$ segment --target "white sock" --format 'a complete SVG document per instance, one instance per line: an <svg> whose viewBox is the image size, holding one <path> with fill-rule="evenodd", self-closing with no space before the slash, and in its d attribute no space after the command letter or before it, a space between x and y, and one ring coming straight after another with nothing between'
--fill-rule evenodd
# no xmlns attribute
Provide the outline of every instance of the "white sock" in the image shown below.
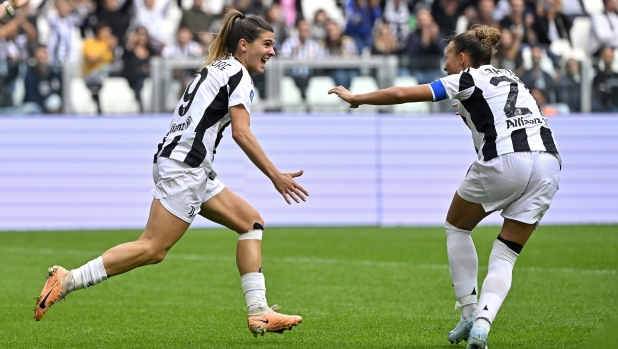
<svg viewBox="0 0 618 349"><path fill-rule="evenodd" d="M462 316L464 319L468 317L476 310L476 306L478 302L477 293L478 258L473 241L471 237L471 231L469 231L457 228L445 221L445 225L447 240L447 248L450 273L455 294L457 299L456 308L462 307Z"/></svg>
<svg viewBox="0 0 618 349"><path fill-rule="evenodd" d="M259 272L253 272L243 275L241 278L242 287L249 313L253 315L251 311L264 311L268 306L265 295L266 291L265 286L265 279L263 274Z"/></svg>
<svg viewBox="0 0 618 349"><path fill-rule="evenodd" d="M87 263L79 268L71 270L72 281L69 287L68 292L72 292L72 291L86 288L97 284L107 279L107 275L103 264L102 257L99 257Z"/></svg>
<svg viewBox="0 0 618 349"><path fill-rule="evenodd" d="M474 327L481 326L485 327L488 331L509 291L511 286L512 278L512 271L517 258L520 255L500 240L494 240L493 247L489 258L488 273L483 283L479 306L480 311L478 312L476 321ZM515 244L519 249L521 252L521 245Z"/></svg>

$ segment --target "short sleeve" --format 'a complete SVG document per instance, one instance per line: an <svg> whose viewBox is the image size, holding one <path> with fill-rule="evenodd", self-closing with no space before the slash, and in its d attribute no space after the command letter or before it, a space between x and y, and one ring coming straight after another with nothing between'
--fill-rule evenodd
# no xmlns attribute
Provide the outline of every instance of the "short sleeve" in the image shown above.
<svg viewBox="0 0 618 349"><path fill-rule="evenodd" d="M450 99L465 100L469 98L473 92L475 87L473 79L469 72L463 71L463 72L446 76L430 84L430 86L434 95L434 101L437 101L445 99Z"/></svg>
<svg viewBox="0 0 618 349"><path fill-rule="evenodd" d="M254 88L253 84L249 76L243 76L240 82L237 86L231 93L229 97L229 103L228 108L234 106L241 104L243 105L249 114L251 114L251 104L255 95Z"/></svg>

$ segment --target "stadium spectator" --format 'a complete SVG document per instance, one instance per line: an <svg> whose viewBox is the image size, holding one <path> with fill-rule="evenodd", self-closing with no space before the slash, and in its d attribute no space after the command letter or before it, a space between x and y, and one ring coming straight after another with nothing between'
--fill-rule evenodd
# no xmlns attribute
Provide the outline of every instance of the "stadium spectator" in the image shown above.
<svg viewBox="0 0 618 349"><path fill-rule="evenodd" d="M193 40L198 42L202 41L200 37L201 34L210 31L210 27L212 22L218 16L206 12L202 10L204 0L194 0L191 8L182 12L182 16L180 22L180 27L187 27L191 32L193 36Z"/></svg>
<svg viewBox="0 0 618 349"><path fill-rule="evenodd" d="M532 67L521 75L521 79L525 85L532 89L533 88L540 89L545 95L545 100L549 103L555 103L555 86L553 77L547 72L542 70L540 64L541 61L545 52L543 48L538 45L531 46L531 53Z"/></svg>
<svg viewBox="0 0 618 349"><path fill-rule="evenodd" d="M523 68L523 60L521 52L521 48L523 36L523 29L516 26L514 32L506 28L502 28L501 33L501 40L497 47L497 50L492 59L492 65L501 67L504 69L510 69L518 75L521 75L520 69Z"/></svg>
<svg viewBox="0 0 618 349"><path fill-rule="evenodd" d="M576 59L568 58L564 65L564 73L560 75L556 87L557 91L557 102L568 105L570 111L575 112L581 111L581 84L582 82L580 72L580 64Z"/></svg>
<svg viewBox="0 0 618 349"><path fill-rule="evenodd" d="M177 33L177 37L175 42L171 44L167 44L163 49L161 53L161 57L168 59L193 59L203 57L204 53L203 47L199 43L192 40L193 36L189 28L185 27L180 27ZM195 69L175 69L172 74L176 80L180 80L181 86L179 93L183 93L190 82L195 76L196 72Z"/></svg>
<svg viewBox="0 0 618 349"><path fill-rule="evenodd" d="M371 50L371 55L385 55L396 54L400 53L400 46L398 41L389 28L388 24L381 22L374 38L373 42L373 46Z"/></svg>
<svg viewBox="0 0 618 349"><path fill-rule="evenodd" d="M441 65L440 66L441 59L444 55L445 43L443 34L427 8L420 8L416 14L418 25L418 29L410 35L407 47L407 53L409 57L409 69L411 74L417 79L420 84L428 83L435 80L444 75Z"/></svg>
<svg viewBox="0 0 618 349"><path fill-rule="evenodd" d="M310 25L305 19L299 19L296 25L298 36L293 36L287 39L282 45L280 52L281 57L292 57L302 61L304 60L311 61L319 59L323 57L322 49L316 40L312 40ZM303 100L306 100L306 91L310 77L312 76L312 69L306 66L298 65L287 72L293 79L296 85L299 89Z"/></svg>
<svg viewBox="0 0 618 349"><path fill-rule="evenodd" d="M434 0L432 4L431 13L435 21L438 25L441 31L447 36L455 34L456 30L456 25L459 17L463 15L468 8L474 4L474 0Z"/></svg>
<svg viewBox="0 0 618 349"><path fill-rule="evenodd" d="M75 29L82 25L82 24L90 13L90 9L93 5L91 0L54 0L56 11L52 11L49 7L44 7L44 15L49 24L50 28L48 47L49 61L54 65L62 65L65 61L76 62L78 58L73 55L73 33Z"/></svg>
<svg viewBox="0 0 618 349"><path fill-rule="evenodd" d="M499 28L499 24L494 15L495 8L495 4L494 0L479 0L476 7L471 11L465 11L468 18L468 23L467 30L471 29L475 25L487 25L492 27Z"/></svg>
<svg viewBox="0 0 618 349"><path fill-rule="evenodd" d="M318 9L314 15L313 21L311 24L311 36L314 40L318 41L326 39L326 24L330 21L326 13L323 9Z"/></svg>
<svg viewBox="0 0 618 349"><path fill-rule="evenodd" d="M367 47L372 47L372 31L375 21L382 16L382 12L379 1L375 0L347 0L345 6L346 27L345 34L352 37L355 41L360 54Z"/></svg>
<svg viewBox="0 0 618 349"><path fill-rule="evenodd" d="M605 47L601 50L600 57L604 65L604 69L596 74L593 80L592 89L593 98L592 103L592 110L596 112L618 112L618 74L614 71L612 66L615 58L614 55L614 49L610 47Z"/></svg>
<svg viewBox="0 0 618 349"><path fill-rule="evenodd" d="M572 22L567 16L562 13L562 4L561 0L539 0L537 4L534 22L532 26L533 29L537 38L538 43L548 46L553 42L562 39L568 40L570 43L570 31L572 26Z"/></svg>
<svg viewBox="0 0 618 349"><path fill-rule="evenodd" d="M527 13L524 0L509 0L509 3L511 10L510 14L504 17L500 22L500 27L508 29L514 32L522 32L523 36L522 43L527 44L532 44L536 42L536 38L533 31L532 26L534 23L534 15L531 13Z"/></svg>
<svg viewBox="0 0 618 349"><path fill-rule="evenodd" d="M537 88L530 89L530 93L533 97L544 116L549 117L556 116L559 114L558 109L553 106L547 104L545 93L541 89Z"/></svg>
<svg viewBox="0 0 618 349"><path fill-rule="evenodd" d="M589 43L589 53L595 57L599 57L602 49L607 46L614 48L618 48L618 0L603 0L604 6L604 12L593 14L591 18L591 33Z"/></svg>
<svg viewBox="0 0 618 349"><path fill-rule="evenodd" d="M110 75L119 74L122 68L122 61L116 60L116 56L115 52L118 45L118 40L112 33L112 28L103 22L98 22L94 29L95 38L86 38L83 43L83 69L82 74L86 85L89 89L96 104L98 113L102 114L99 98L99 93L103 83L103 79Z"/></svg>
<svg viewBox="0 0 618 349"><path fill-rule="evenodd" d="M327 37L321 43L325 56L340 57L358 57L358 51L354 39L348 36L342 35L342 31L338 24L333 21L329 21L327 25ZM359 75L358 70L354 69L348 69L338 68L336 69L328 69L328 73L334 80L336 85L340 85L349 88L352 78Z"/></svg>
<svg viewBox="0 0 618 349"><path fill-rule="evenodd" d="M247 15L260 15L264 12L265 8L264 1L262 0L233 0L234 7L235 9L244 13Z"/></svg>
<svg viewBox="0 0 618 349"><path fill-rule="evenodd" d="M150 58L156 54L149 45L150 41L149 34L146 28L139 27L130 34L127 40L126 47L122 57L123 67L122 76L126 78L135 95L140 107L140 112L143 112L144 108L141 97L141 93L145 80L150 74L149 64Z"/></svg>
<svg viewBox="0 0 618 349"><path fill-rule="evenodd" d="M136 12L135 17L135 25L143 27L147 30L150 38L150 45L155 52L160 52L163 46L169 41L168 36L167 27L165 20L168 11L173 2L172 0L158 0L164 2L161 4L156 4L156 0L133 0Z"/></svg>
<svg viewBox="0 0 618 349"><path fill-rule="evenodd" d="M269 7L266 12L264 18L272 27L274 31L275 37L275 50L277 51L282 43L290 36L290 32L282 13L280 4L276 3L272 3Z"/></svg>
<svg viewBox="0 0 618 349"><path fill-rule="evenodd" d="M404 49L407 43L410 33L409 20L410 22L410 13L407 5L404 0L386 0L383 16L383 22L388 24L391 31L398 41L400 49Z"/></svg>
<svg viewBox="0 0 618 349"><path fill-rule="evenodd" d="M50 64L46 47L42 45L37 45L33 50L33 55L34 59L33 64L29 64L24 81L25 93L23 110L29 109L27 104L35 106L33 109L40 113L57 113L61 111L62 103L62 77L61 70L57 67L55 67Z"/></svg>
<svg viewBox="0 0 618 349"><path fill-rule="evenodd" d="M286 27L291 28L295 26L296 20L304 17L302 10L302 5L301 0L276 0L279 4L282 17Z"/></svg>
<svg viewBox="0 0 618 349"><path fill-rule="evenodd" d="M27 19L27 13L24 11L18 11L16 16L0 27L0 107L10 107L14 106L12 95L15 89L22 68L29 56L28 51L28 44L32 42L36 39L36 31Z"/></svg>
<svg viewBox="0 0 618 349"><path fill-rule="evenodd" d="M121 5L119 0L101 0L98 4L93 15L90 16L89 21L93 27L96 26L98 22L103 22L110 26L112 31L112 35L118 39L120 46L124 47L126 43L126 37L132 18L133 0L125 0Z"/></svg>

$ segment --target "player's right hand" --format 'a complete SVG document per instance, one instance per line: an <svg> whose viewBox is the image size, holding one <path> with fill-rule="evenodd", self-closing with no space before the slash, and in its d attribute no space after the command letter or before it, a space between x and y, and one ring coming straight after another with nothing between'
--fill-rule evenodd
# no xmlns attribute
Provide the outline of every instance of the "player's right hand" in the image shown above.
<svg viewBox="0 0 618 349"><path fill-rule="evenodd" d="M354 94L353 94L345 88L341 86L338 86L328 91L328 94L335 94L342 99L348 103L350 108L358 108L360 104L357 104L353 103Z"/></svg>
<svg viewBox="0 0 618 349"><path fill-rule="evenodd" d="M300 200L306 201L306 196L309 196L309 193L293 179L302 175L303 171L302 170L297 172L291 173L281 173L276 177L272 179L274 185L277 190L284 198L288 204L292 204L290 198L296 202L300 204Z"/></svg>
<svg viewBox="0 0 618 349"><path fill-rule="evenodd" d="M454 103L453 102L452 107L457 108L458 108L459 104L458 103ZM460 115L460 114L458 111L454 114L456 115Z"/></svg>

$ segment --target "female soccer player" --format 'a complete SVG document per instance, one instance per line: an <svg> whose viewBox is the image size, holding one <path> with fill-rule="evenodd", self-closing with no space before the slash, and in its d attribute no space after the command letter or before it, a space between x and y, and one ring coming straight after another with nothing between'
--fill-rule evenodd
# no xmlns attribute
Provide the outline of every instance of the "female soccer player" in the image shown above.
<svg viewBox="0 0 618 349"><path fill-rule="evenodd" d="M273 28L260 17L246 16L234 9L226 14L223 27L212 44L205 64L188 87L176 108L169 130L159 145L154 158L154 171L155 187L152 191L154 198L145 230L138 240L116 246L81 267L69 271L59 266L50 267L45 285L37 300L34 317L39 322L51 305L63 299L71 292L97 284L109 277L124 273L138 267L161 262L169 250L184 234L197 214L239 233L236 255L236 260L248 310L248 327L254 335L275 332L281 333L302 321L301 317L281 314L274 311L276 307L269 308L265 295L265 283L261 268L261 243L264 223L258 212L244 200L223 185L217 178L212 164L215 151L225 128L231 123L232 137L253 163L266 175L288 203L305 201L309 193L293 179L302 175L302 171L282 174L268 158L250 130L250 108L254 92L250 73L263 73L267 61L275 54Z"/></svg>
<svg viewBox="0 0 618 349"><path fill-rule="evenodd" d="M0 6L0 19L4 18L7 14L9 15L13 15L15 14L15 10L24 6L30 1L28 0L6 0L2 1L2 6Z"/></svg>
<svg viewBox="0 0 618 349"><path fill-rule="evenodd" d="M552 133L545 119L528 90L512 71L493 67L490 63L494 50L500 39L500 33L497 29L482 25L452 38L446 50L446 61L444 69L449 75L430 84L408 87L393 87L366 94L354 95L341 86L331 89L328 94L336 94L355 108L362 104L386 105L410 102L437 101L448 99L459 99L459 113L471 131L478 158L472 165L454 196L445 221L449 267L458 307L462 308L460 323L446 336L452 344L468 339L467 349L486 348L488 332L510 288L513 266L523 247L548 208L557 190L561 163ZM484 217L500 209L505 222L494 244L489 259L488 274L484 281L479 302L477 295L478 258L470 233Z"/></svg>

